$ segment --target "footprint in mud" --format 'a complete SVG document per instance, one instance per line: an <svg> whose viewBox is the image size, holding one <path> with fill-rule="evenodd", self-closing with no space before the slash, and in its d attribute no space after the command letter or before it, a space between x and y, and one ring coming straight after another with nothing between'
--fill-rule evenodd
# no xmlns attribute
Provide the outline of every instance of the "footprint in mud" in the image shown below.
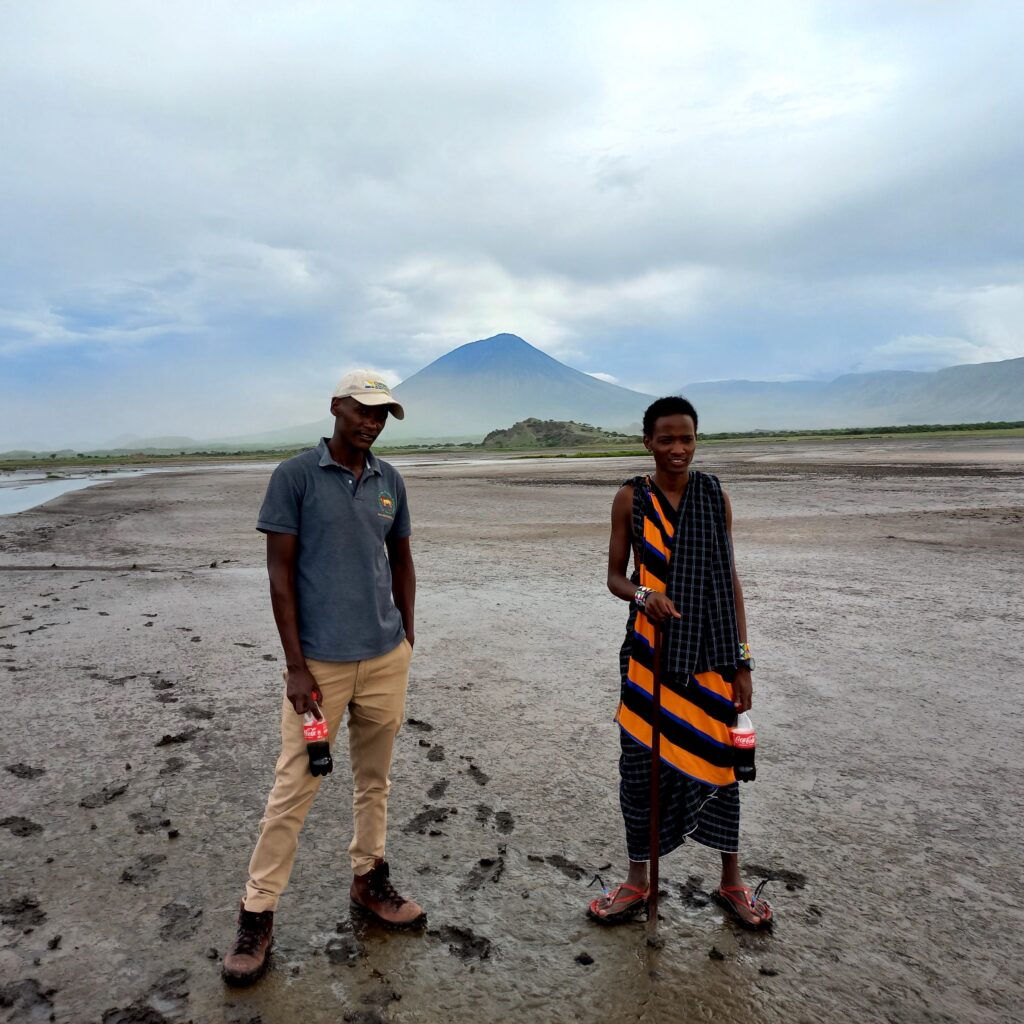
<svg viewBox="0 0 1024 1024"><path fill-rule="evenodd" d="M54 1019L52 1012L53 1003L51 997L58 991L52 988L44 990L36 979L28 978L15 982L11 982L0 986L0 1007L13 1010L14 1014L9 1020L33 1020Z"/></svg>
<svg viewBox="0 0 1024 1024"><path fill-rule="evenodd" d="M32 895L25 895L0 904L0 919L5 924L24 932L29 931L42 924L46 919L47 915L40 907L38 899Z"/></svg>
<svg viewBox="0 0 1024 1024"><path fill-rule="evenodd" d="M412 728L424 732L429 732L433 731L433 726L427 722L412 718L408 718L405 723Z"/></svg>
<svg viewBox="0 0 1024 1024"><path fill-rule="evenodd" d="M425 834L428 826L446 821L450 815L457 814L457 808L435 807L430 807L416 815L403 827L403 832L407 834Z"/></svg>
<svg viewBox="0 0 1024 1024"><path fill-rule="evenodd" d="M180 712L187 718L195 720L210 720L214 718L214 712L212 709L193 704L184 706Z"/></svg>
<svg viewBox="0 0 1024 1024"><path fill-rule="evenodd" d="M150 679L150 686L156 691L163 691L171 688L175 685L172 681L158 678Z"/></svg>
<svg viewBox="0 0 1024 1024"><path fill-rule="evenodd" d="M124 794L128 788L128 782L107 784L101 790L86 796L79 802L79 806L88 809L94 809L108 804Z"/></svg>
<svg viewBox="0 0 1024 1024"><path fill-rule="evenodd" d="M189 973L183 969L174 969L161 976L148 993L127 1006L108 1009L102 1014L102 1024L170 1024L171 1020L181 1019L186 1011L190 992L186 986Z"/></svg>
<svg viewBox="0 0 1024 1024"><path fill-rule="evenodd" d="M427 791L427 796L431 799L439 799L444 796L450 784L449 779L443 779L434 783Z"/></svg>
<svg viewBox="0 0 1024 1024"><path fill-rule="evenodd" d="M801 890L805 888L807 881L807 876L802 873L781 867L771 867L749 863L743 865L743 871L748 875L761 877L770 881L780 881L784 883L787 890L792 891Z"/></svg>
<svg viewBox="0 0 1024 1024"><path fill-rule="evenodd" d="M156 742L155 746L158 747L184 743L191 741L199 734L199 729L195 727L190 727L177 734L165 734L160 740Z"/></svg>
<svg viewBox="0 0 1024 1024"><path fill-rule="evenodd" d="M499 856L495 858L481 858L471 871L467 880L461 887L462 892L470 892L478 890L487 883L497 883L504 872L505 866L504 857Z"/></svg>
<svg viewBox="0 0 1024 1024"><path fill-rule="evenodd" d="M567 877L575 881L581 880L586 876L586 872L581 866L574 862L568 860L560 855L549 855L543 859L548 864L556 868ZM536 858L532 856L528 859L535 860Z"/></svg>
<svg viewBox="0 0 1024 1024"><path fill-rule="evenodd" d="M469 767L469 773L471 778L480 786L484 786L490 781L490 776L485 773L476 764L471 764Z"/></svg>
<svg viewBox="0 0 1024 1024"><path fill-rule="evenodd" d="M171 825L171 820L165 817L161 809L152 809L146 812L141 811L129 813L129 819L134 823L136 834L149 834L167 828Z"/></svg>
<svg viewBox="0 0 1024 1024"><path fill-rule="evenodd" d="M711 899L710 893L706 892L702 887L703 880L702 876L689 875L684 883L677 884L676 888L683 905L696 909L708 907Z"/></svg>
<svg viewBox="0 0 1024 1024"><path fill-rule="evenodd" d="M124 870L120 878L120 882L138 886L145 885L157 877L160 865L167 861L167 856L160 854L147 854L139 857L134 864Z"/></svg>
<svg viewBox="0 0 1024 1024"><path fill-rule="evenodd" d="M435 762L440 762L445 760L445 748L439 745L431 747L431 748L427 756L428 761Z"/></svg>
<svg viewBox="0 0 1024 1024"><path fill-rule="evenodd" d="M454 926L445 926L439 929L428 929L428 935L448 944L448 953L465 961L472 959L484 960L489 958L493 949L491 941L484 937L476 935L471 929Z"/></svg>
<svg viewBox="0 0 1024 1024"><path fill-rule="evenodd" d="M203 915L203 910L186 904L172 902L162 907L159 913L161 922L160 937L164 940L184 940L193 936L198 929Z"/></svg>
<svg viewBox="0 0 1024 1024"><path fill-rule="evenodd" d="M22 762L6 765L7 771L19 778L33 780L45 774L46 769L41 767L34 767Z"/></svg>
<svg viewBox="0 0 1024 1024"><path fill-rule="evenodd" d="M158 772L159 775L167 775L175 773L185 767L186 761L182 758L174 756L168 759L164 766Z"/></svg>
<svg viewBox="0 0 1024 1024"><path fill-rule="evenodd" d="M493 817L495 828L502 834L512 834L515 824L513 815L507 811L501 811L495 812L490 806L479 803L476 807L476 822L486 825Z"/></svg>
<svg viewBox="0 0 1024 1024"><path fill-rule="evenodd" d="M366 950L362 943L352 934L339 934L331 937L326 944L324 951L329 962L334 965L354 966L359 959L366 956Z"/></svg>
<svg viewBox="0 0 1024 1024"><path fill-rule="evenodd" d="M11 816L0 819L0 828L7 828L11 831L13 835L20 837L29 837L43 831L44 827L40 824L29 819L19 816Z"/></svg>

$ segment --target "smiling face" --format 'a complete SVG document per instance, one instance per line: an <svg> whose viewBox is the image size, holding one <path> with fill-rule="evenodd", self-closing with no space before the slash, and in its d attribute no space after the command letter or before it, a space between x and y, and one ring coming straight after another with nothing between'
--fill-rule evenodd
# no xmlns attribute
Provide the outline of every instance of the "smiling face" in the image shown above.
<svg viewBox="0 0 1024 1024"><path fill-rule="evenodd" d="M657 470L669 476L686 475L696 450L696 429L692 416L685 414L673 414L659 417L655 420L652 433L644 436L644 445L653 454Z"/></svg>
<svg viewBox="0 0 1024 1024"><path fill-rule="evenodd" d="M335 437L353 449L361 451L369 450L385 426L388 416L388 405L367 406L350 397L332 399L331 410L336 419Z"/></svg>

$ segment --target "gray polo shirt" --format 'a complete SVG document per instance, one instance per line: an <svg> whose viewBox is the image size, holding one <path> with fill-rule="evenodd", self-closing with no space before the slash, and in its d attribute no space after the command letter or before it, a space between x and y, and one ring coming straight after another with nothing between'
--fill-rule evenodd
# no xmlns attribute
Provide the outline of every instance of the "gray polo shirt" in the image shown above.
<svg viewBox="0 0 1024 1024"><path fill-rule="evenodd" d="M368 452L366 465L358 483L351 472L333 461L324 438L318 446L282 462L273 472L256 526L263 533L284 533L298 536L295 577L301 647L306 657L329 661L355 661L376 657L391 651L405 636L400 613L393 602L391 573L384 542L386 538L400 539L412 534L404 481L393 467Z"/></svg>

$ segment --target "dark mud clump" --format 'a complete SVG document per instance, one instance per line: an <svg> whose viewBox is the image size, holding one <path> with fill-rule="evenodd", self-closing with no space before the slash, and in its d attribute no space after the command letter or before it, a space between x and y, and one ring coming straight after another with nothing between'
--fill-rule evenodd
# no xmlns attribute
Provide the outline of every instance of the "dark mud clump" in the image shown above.
<svg viewBox="0 0 1024 1024"><path fill-rule="evenodd" d="M489 805L479 803L476 807L476 821L482 824L487 824L493 818L496 829L502 834L511 834L514 829L515 821L511 813L507 811L501 811L495 812Z"/></svg>
<svg viewBox="0 0 1024 1024"><path fill-rule="evenodd" d="M430 807L416 815L402 828L406 834L425 834L429 825L445 822L451 814L457 813L457 808L435 807Z"/></svg>
<svg viewBox="0 0 1024 1024"><path fill-rule="evenodd" d="M462 890L468 892L477 890L488 883L498 883L505 869L505 862L504 857L499 856L495 858L481 858L471 871L466 883L462 886Z"/></svg>
<svg viewBox="0 0 1024 1024"><path fill-rule="evenodd" d="M165 940L184 940L193 936L198 929L203 915L202 908L195 908L185 904L172 902L162 907L159 913L161 922L160 937Z"/></svg>
<svg viewBox="0 0 1024 1024"><path fill-rule="evenodd" d="M431 799L439 799L444 796L450 784L449 780L442 779L432 785L427 792L427 796Z"/></svg>
<svg viewBox="0 0 1024 1024"><path fill-rule="evenodd" d="M807 876L803 873L780 867L769 867L757 864L743 864L744 873L753 876L760 876L770 881L779 881L785 884L787 890L792 891L801 890L805 888L807 881Z"/></svg>
<svg viewBox="0 0 1024 1024"><path fill-rule="evenodd" d="M439 745L431 748L427 756L428 761L435 762L440 762L445 760L445 748Z"/></svg>
<svg viewBox="0 0 1024 1024"><path fill-rule="evenodd" d="M46 769L41 767L34 767L22 762L6 765L6 770L19 778L33 780L45 774Z"/></svg>
<svg viewBox="0 0 1024 1024"><path fill-rule="evenodd" d="M0 920L14 928L24 931L30 930L42 924L46 919L46 913L40 907L38 900L33 896L29 895L16 898L0 905Z"/></svg>
<svg viewBox="0 0 1024 1024"><path fill-rule="evenodd" d="M471 764L469 767L469 771L470 777L479 785L484 786L490 781L490 776L484 772L475 764Z"/></svg>
<svg viewBox="0 0 1024 1024"><path fill-rule="evenodd" d="M429 723L413 718L408 718L405 723L410 727L423 732L429 732L433 731L433 726Z"/></svg>
<svg viewBox="0 0 1024 1024"><path fill-rule="evenodd" d="M447 943L449 953L465 961L472 959L485 960L490 958L493 949L491 941L484 937L476 935L471 929L454 926L445 926L439 929L427 931L429 935Z"/></svg>
<svg viewBox="0 0 1024 1024"><path fill-rule="evenodd" d="M160 854L147 854L139 857L135 863L123 871L120 880L123 883L139 886L147 884L156 878L159 872L159 866L167 860L167 856Z"/></svg>
<svg viewBox="0 0 1024 1024"><path fill-rule="evenodd" d="M55 993L55 989L43 990L38 980L30 978L8 983L0 986L0 1008L14 1010L11 1020L33 1019L37 1015L51 1011L53 1005L51 996Z"/></svg>
<svg viewBox="0 0 1024 1024"><path fill-rule="evenodd" d="M154 745L159 747L189 742L197 736L199 731L197 727L190 727L179 733L173 734L166 734Z"/></svg>
<svg viewBox="0 0 1024 1024"><path fill-rule="evenodd" d="M575 962L583 966L589 966L594 964L594 959L590 954L585 951L583 951L574 958Z"/></svg>
<svg viewBox="0 0 1024 1024"><path fill-rule="evenodd" d="M18 816L10 816L0 819L0 827L7 828L16 836L21 837L29 837L39 833L44 830L42 825L29 819Z"/></svg>
<svg viewBox="0 0 1024 1024"><path fill-rule="evenodd" d="M79 802L79 806L90 809L95 809L110 803L125 793L128 788L128 782L122 783L104 785L100 791L86 796Z"/></svg>
<svg viewBox="0 0 1024 1024"><path fill-rule="evenodd" d="M166 828L171 824L170 819L165 817L162 810L155 809L148 811L132 812L129 816L135 827L136 834L149 834Z"/></svg>

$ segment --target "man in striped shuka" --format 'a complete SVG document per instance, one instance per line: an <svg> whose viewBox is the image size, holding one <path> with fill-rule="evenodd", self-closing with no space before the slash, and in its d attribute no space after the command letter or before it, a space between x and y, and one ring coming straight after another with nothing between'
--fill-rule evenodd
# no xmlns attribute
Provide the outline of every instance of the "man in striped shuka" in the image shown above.
<svg viewBox="0 0 1024 1024"><path fill-rule="evenodd" d="M647 907L650 846L650 802L655 628L661 631L661 668L659 805L659 856L665 856L689 838L721 853L721 884L712 894L742 925L753 928L768 926L773 914L768 903L742 884L738 863L739 797L730 729L738 714L751 708L753 663L748 646L742 589L733 563L730 501L715 476L690 469L696 450L698 413L685 398L669 397L656 400L643 415L644 444L654 457L655 473L626 481L613 499L607 587L620 599L631 602L626 635L620 657L622 687L617 719L620 726L620 797L630 866L626 880L590 903L588 916L602 924L633 920ZM626 575L631 553L634 561L634 574Z"/></svg>

